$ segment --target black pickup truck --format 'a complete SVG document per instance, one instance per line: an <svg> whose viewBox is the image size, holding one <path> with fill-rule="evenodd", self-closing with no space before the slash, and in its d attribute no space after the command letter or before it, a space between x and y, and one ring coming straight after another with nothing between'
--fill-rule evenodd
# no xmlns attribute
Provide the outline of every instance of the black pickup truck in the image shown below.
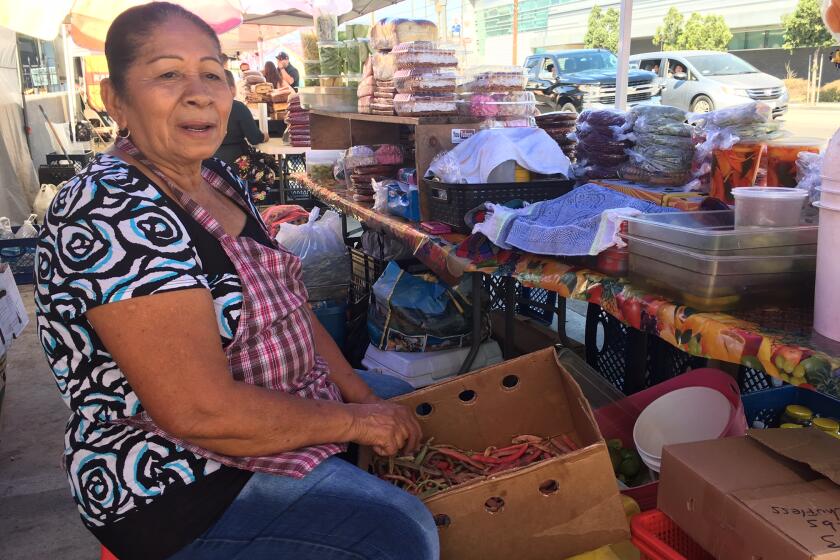
<svg viewBox="0 0 840 560"><path fill-rule="evenodd" d="M579 112L588 108L614 107L616 91L617 57L612 53L603 49L588 49L547 52L529 56L524 63L528 73L527 89L535 94L540 112L565 111ZM629 106L643 103L656 102L659 88L655 81L656 75L647 71L630 69L627 96Z"/></svg>

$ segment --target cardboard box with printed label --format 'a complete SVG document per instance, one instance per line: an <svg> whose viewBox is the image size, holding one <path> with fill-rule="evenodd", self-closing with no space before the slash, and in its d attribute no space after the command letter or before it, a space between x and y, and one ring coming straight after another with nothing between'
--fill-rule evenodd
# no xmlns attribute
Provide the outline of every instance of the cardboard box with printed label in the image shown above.
<svg viewBox="0 0 840 560"><path fill-rule="evenodd" d="M589 405L575 381L558 360L553 347L419 390L394 400L417 410L424 436L468 450L483 450L490 446L506 446L517 435L559 436L565 434L574 440L580 449L569 454L503 473L490 479L466 483L432 496L424 501L438 522L443 560L496 559L558 560L627 539L628 528L608 452ZM369 451L363 450L360 464L366 468L370 458ZM494 505L503 504L500 509L486 505L492 499Z"/></svg>
<svg viewBox="0 0 840 560"><path fill-rule="evenodd" d="M660 483L658 508L669 516L695 541L719 560L840 560L840 441L816 429L750 430L747 436L671 446L664 448Z"/></svg>

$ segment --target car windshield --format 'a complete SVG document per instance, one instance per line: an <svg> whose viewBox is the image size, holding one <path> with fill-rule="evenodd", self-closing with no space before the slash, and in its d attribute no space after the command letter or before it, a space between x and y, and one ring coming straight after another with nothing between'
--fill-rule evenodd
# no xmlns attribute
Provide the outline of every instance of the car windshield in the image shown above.
<svg viewBox="0 0 840 560"><path fill-rule="evenodd" d="M685 57L702 76L717 76L743 74L754 73L759 73L759 70L740 58L731 54L726 53L718 54L698 55Z"/></svg>
<svg viewBox="0 0 840 560"><path fill-rule="evenodd" d="M558 73L570 73L591 70L617 70L617 59L614 54L607 52L593 52L591 53L583 53L571 54L566 56L558 55L557 60L559 66Z"/></svg>

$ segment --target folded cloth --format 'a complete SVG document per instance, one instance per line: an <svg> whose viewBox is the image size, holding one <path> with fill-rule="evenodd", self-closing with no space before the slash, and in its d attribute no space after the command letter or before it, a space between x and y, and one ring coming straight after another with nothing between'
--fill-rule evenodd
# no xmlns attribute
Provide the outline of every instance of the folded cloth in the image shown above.
<svg viewBox="0 0 840 560"><path fill-rule="evenodd" d="M483 233L491 242L504 249L517 249L536 254L560 256L588 256L596 247L603 245L604 233L599 239L598 234L602 212L613 209L624 209L637 210L643 213L660 213L677 211L671 208L664 208L654 203L641 200L595 184L586 184L559 198L536 203L514 211L502 205L487 203L488 212L483 223L476 223L472 233Z"/></svg>
<svg viewBox="0 0 840 560"><path fill-rule="evenodd" d="M567 177L571 174L569 160L556 143L544 130L537 128L497 128L481 130L477 133L437 159L431 164L425 178L437 177L446 183L486 183L489 175L498 165L512 160L522 167L532 172L547 175L561 174Z"/></svg>

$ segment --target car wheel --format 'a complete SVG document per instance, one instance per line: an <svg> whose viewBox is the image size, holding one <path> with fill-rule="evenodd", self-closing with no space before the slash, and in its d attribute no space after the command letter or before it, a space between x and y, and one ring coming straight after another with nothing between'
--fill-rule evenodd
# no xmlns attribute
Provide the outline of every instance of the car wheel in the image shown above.
<svg viewBox="0 0 840 560"><path fill-rule="evenodd" d="M691 112L698 113L706 113L710 112L714 110L714 105L712 101L709 97L704 95L700 95L693 100L691 107Z"/></svg>
<svg viewBox="0 0 840 560"><path fill-rule="evenodd" d="M577 114L578 113L577 109L573 103L569 102L563 104L558 110L562 112L569 112Z"/></svg>

